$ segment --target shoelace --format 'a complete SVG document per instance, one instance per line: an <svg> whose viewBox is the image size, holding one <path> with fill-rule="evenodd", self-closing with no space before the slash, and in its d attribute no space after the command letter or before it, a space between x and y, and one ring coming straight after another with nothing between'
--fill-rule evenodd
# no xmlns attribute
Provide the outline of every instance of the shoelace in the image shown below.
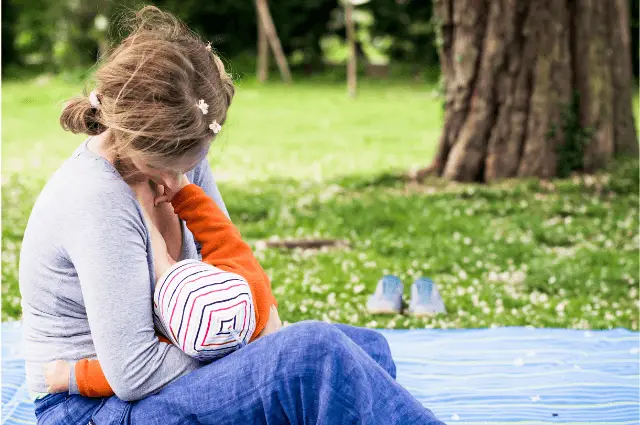
<svg viewBox="0 0 640 425"><path fill-rule="evenodd" d="M383 293L388 294L393 294L398 291L399 284L399 280L396 278L384 278L383 281Z"/></svg>
<svg viewBox="0 0 640 425"><path fill-rule="evenodd" d="M418 295L421 302L425 304L429 303L432 297L433 287L433 283L426 281L421 281L417 283Z"/></svg>

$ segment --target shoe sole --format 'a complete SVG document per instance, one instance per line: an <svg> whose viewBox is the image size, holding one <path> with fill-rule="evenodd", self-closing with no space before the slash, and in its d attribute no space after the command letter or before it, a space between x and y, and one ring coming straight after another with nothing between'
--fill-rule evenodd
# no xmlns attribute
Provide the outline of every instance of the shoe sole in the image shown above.
<svg viewBox="0 0 640 425"><path fill-rule="evenodd" d="M418 317L431 317L436 316L439 314L443 314L445 313L427 312L414 312L410 311L408 312L411 316Z"/></svg>
<svg viewBox="0 0 640 425"><path fill-rule="evenodd" d="M367 311L372 314L392 314L390 315L400 314L401 312L397 310L390 309L384 308L367 308Z"/></svg>

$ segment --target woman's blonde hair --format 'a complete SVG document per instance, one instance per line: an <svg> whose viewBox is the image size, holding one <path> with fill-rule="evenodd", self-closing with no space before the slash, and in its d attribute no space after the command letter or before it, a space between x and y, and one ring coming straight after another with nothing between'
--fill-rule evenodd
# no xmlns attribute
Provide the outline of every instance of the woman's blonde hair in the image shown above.
<svg viewBox="0 0 640 425"><path fill-rule="evenodd" d="M63 128L74 133L99 134L108 129L111 131L109 146L119 157L126 157L133 151L162 159L177 158L194 148L211 140L215 135L211 126L214 121L223 125L234 94L234 85L219 57L195 34L173 15L152 6L147 6L138 11L128 25L131 31L121 44L113 49L99 66L94 77L96 86L92 101L86 96L70 100L61 115L60 122ZM208 108L198 107L201 99L207 104Z"/></svg>

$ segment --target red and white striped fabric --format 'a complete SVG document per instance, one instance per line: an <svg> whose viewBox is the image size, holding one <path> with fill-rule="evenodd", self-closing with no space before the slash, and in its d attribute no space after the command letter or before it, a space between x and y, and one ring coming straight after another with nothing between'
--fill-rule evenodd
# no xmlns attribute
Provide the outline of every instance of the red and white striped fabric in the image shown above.
<svg viewBox="0 0 640 425"><path fill-rule="evenodd" d="M157 283L154 293L154 313L157 325L164 335L187 354L200 360L210 360L221 357L247 344L255 330L256 324L252 295L247 281L237 274L224 271L201 261L186 260L177 263L167 271Z"/></svg>

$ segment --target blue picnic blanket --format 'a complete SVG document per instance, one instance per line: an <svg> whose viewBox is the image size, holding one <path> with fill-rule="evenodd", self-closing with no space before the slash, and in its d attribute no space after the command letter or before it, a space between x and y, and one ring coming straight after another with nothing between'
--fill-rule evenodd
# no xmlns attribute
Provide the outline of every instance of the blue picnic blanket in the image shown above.
<svg viewBox="0 0 640 425"><path fill-rule="evenodd" d="M440 418L449 424L543 425L548 424L640 424L640 380L639 369L640 335L626 330L587 331L517 328L475 330L430 330L382 331L390 343L398 369L398 381ZM4 323L2 327L2 425L34 424L33 407L25 387L24 364L21 355L21 332L19 323Z"/></svg>

